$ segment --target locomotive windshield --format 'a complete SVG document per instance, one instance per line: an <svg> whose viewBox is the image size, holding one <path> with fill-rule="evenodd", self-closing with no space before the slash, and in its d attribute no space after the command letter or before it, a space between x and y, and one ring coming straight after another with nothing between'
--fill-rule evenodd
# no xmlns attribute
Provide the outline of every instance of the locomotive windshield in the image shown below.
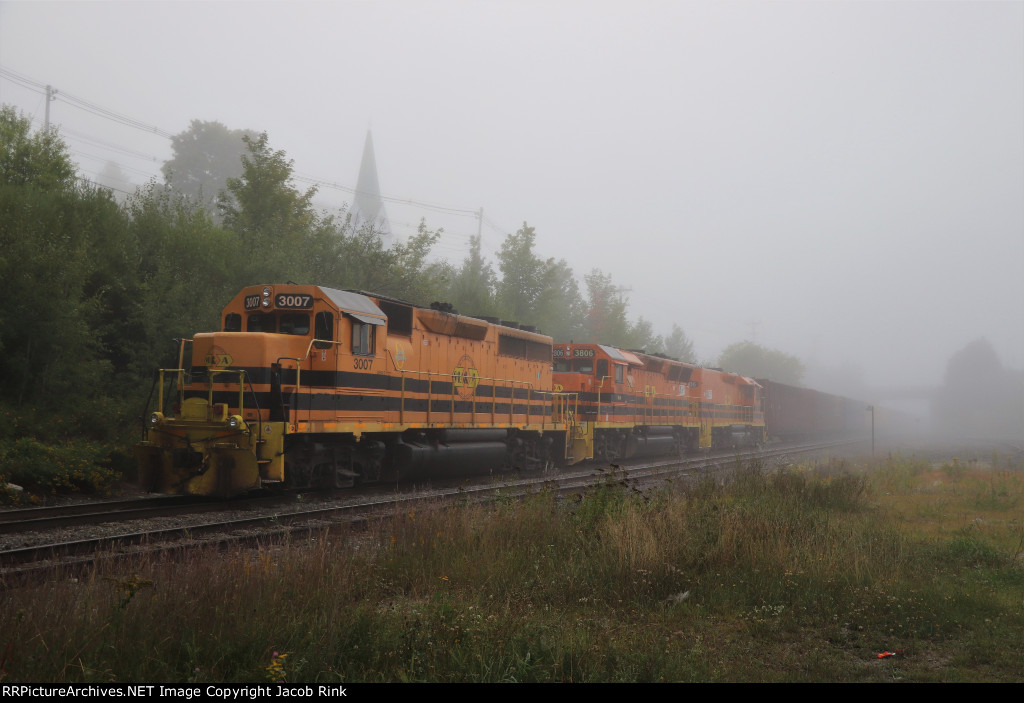
<svg viewBox="0 0 1024 703"><path fill-rule="evenodd" d="M592 359L577 360L557 359L553 363L553 371L557 373L570 373L593 374L594 370L594 364Z"/></svg>
<svg viewBox="0 0 1024 703"><path fill-rule="evenodd" d="M246 331L251 332L274 333L304 336L310 334L310 319L307 313L292 313L253 313L248 315ZM226 320L225 331L238 331L232 329L228 329L229 325Z"/></svg>

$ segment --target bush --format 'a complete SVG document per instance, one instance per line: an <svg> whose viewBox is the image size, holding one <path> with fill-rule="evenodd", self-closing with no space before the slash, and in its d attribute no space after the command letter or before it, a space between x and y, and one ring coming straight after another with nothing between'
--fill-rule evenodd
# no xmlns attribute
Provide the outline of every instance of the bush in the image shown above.
<svg viewBox="0 0 1024 703"><path fill-rule="evenodd" d="M52 493L69 491L108 494L120 476L110 465L111 449L107 446L81 441L72 441L58 445L44 444L31 437L23 437L15 440L0 440L0 480L17 484L30 490Z"/></svg>

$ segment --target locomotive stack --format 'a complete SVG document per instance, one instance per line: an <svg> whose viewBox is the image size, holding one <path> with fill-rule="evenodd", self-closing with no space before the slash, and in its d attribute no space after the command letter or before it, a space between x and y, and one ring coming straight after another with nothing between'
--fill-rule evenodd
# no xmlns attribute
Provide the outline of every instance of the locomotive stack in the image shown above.
<svg viewBox="0 0 1024 703"><path fill-rule="evenodd" d="M524 469L573 464L594 457L609 460L641 455L763 443L774 430L790 435L802 422L809 434L846 431L857 426L853 402L819 393L812 407L807 391L604 345L564 343L513 324L460 316L441 307L427 308L370 293L291 284L248 287L223 308L221 330L182 340L178 367L158 372L157 410L146 419L146 437L136 448L141 480L148 489L169 493L229 496L267 486L352 486L355 482L421 478L471 467L476 470L506 466Z"/></svg>

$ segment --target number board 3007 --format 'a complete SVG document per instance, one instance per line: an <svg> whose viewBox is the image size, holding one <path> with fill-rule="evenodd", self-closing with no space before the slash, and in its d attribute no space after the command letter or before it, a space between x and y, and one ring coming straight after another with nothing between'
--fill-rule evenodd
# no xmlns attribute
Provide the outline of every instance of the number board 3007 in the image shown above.
<svg viewBox="0 0 1024 703"><path fill-rule="evenodd" d="M275 299L275 303L276 307L281 308L305 309L313 307L313 298L311 295L289 294L278 294Z"/></svg>

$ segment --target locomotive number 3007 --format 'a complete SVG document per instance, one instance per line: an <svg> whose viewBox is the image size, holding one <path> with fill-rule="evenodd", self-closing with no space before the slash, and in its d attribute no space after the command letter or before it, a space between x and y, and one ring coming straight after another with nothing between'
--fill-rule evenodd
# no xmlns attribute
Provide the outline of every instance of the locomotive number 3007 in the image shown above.
<svg viewBox="0 0 1024 703"><path fill-rule="evenodd" d="M278 294L275 299L276 308L311 308L313 304L313 298L309 295Z"/></svg>

